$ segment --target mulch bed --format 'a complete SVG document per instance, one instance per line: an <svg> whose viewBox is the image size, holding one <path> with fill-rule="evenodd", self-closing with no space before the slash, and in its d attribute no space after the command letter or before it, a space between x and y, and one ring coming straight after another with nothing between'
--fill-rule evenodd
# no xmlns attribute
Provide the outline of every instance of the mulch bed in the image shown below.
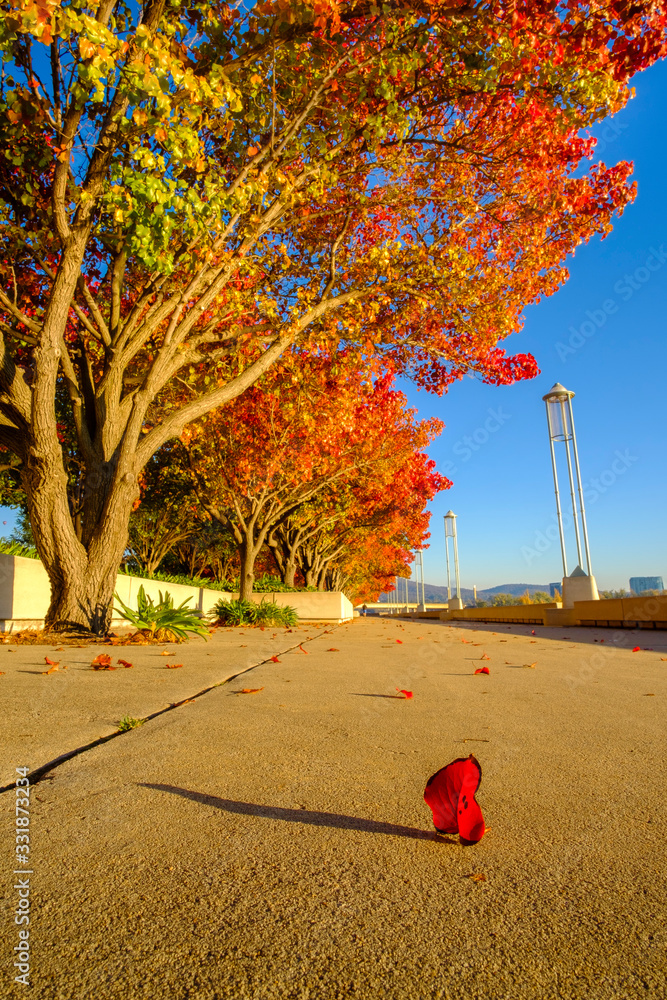
<svg viewBox="0 0 667 1000"><path fill-rule="evenodd" d="M174 638L168 639L161 637L150 638L140 632L120 636L115 633L111 633L107 636L99 636L89 633L73 632L69 633L44 630L25 630L7 634L2 638L2 644L15 645L30 645L67 646L85 648L91 645L117 646L138 645L160 645L166 642L173 643L178 643L184 640Z"/></svg>

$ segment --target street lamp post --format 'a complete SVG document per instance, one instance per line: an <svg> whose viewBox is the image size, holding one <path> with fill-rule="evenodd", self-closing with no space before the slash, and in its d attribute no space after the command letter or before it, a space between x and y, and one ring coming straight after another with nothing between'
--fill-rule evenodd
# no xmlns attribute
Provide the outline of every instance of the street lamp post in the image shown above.
<svg viewBox="0 0 667 1000"><path fill-rule="evenodd" d="M599 599L596 582L592 572L582 485L572 407L572 398L576 394L557 382L543 398L546 407L558 526L563 567L563 583L562 598L564 607L573 607L574 601ZM577 558L577 565L572 574L568 576L565 537L559 487L555 443L564 443L570 493ZM585 553L586 572L582 567Z"/></svg>
<svg viewBox="0 0 667 1000"><path fill-rule="evenodd" d="M459 568L457 539L456 516L451 510L444 515L445 543L447 572L448 609L459 609L463 608L463 602L461 598ZM455 575L456 596L451 598L450 574L449 545L450 537L452 541Z"/></svg>

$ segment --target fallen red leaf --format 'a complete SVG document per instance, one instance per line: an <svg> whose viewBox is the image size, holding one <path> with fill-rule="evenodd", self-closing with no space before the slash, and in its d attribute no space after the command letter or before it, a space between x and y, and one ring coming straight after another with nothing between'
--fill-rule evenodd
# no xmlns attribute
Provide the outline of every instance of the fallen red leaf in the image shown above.
<svg viewBox="0 0 667 1000"><path fill-rule="evenodd" d="M404 695L404 699L409 699L413 698L413 693L412 691L408 691L404 689L396 689L400 694Z"/></svg>
<svg viewBox="0 0 667 1000"><path fill-rule="evenodd" d="M486 654L485 653L479 658L482 660L490 660L490 657Z"/></svg>
<svg viewBox="0 0 667 1000"><path fill-rule="evenodd" d="M332 647L326 650L327 651L340 651L339 649L335 647Z"/></svg>
<svg viewBox="0 0 667 1000"><path fill-rule="evenodd" d="M308 655L308 651L304 650L301 644L299 644L297 648L303 653Z"/></svg>
<svg viewBox="0 0 667 1000"><path fill-rule="evenodd" d="M257 693L263 690L265 688L261 687L260 688L254 689L243 689L239 692L238 693L246 694Z"/></svg>
<svg viewBox="0 0 667 1000"><path fill-rule="evenodd" d="M632 652L640 651L641 649L641 647L637 646L632 649Z"/></svg>
<svg viewBox="0 0 667 1000"><path fill-rule="evenodd" d="M474 671L475 676L477 674L490 674L489 668L485 666L486 667L478 668Z"/></svg>
<svg viewBox="0 0 667 1000"><path fill-rule="evenodd" d="M403 644L403 640L397 639L395 640L397 644Z"/></svg>
<svg viewBox="0 0 667 1000"><path fill-rule="evenodd" d="M91 661L92 666L97 669L101 669L108 668L111 663L111 657L107 654L100 654Z"/></svg>
<svg viewBox="0 0 667 1000"><path fill-rule="evenodd" d="M123 659L118 659L118 663L124 667L127 668L133 668L133 664Z"/></svg>
<svg viewBox="0 0 667 1000"><path fill-rule="evenodd" d="M57 666L60 661L54 661L52 660L47 656L44 657L46 665L52 665Z"/></svg>
<svg viewBox="0 0 667 1000"><path fill-rule="evenodd" d="M271 662L278 663L280 663L281 662L278 657L274 655L270 658Z"/></svg>
<svg viewBox="0 0 667 1000"><path fill-rule="evenodd" d="M437 772L429 778L424 793L424 799L432 811L434 825L438 833L449 834L458 834L467 842L478 842L485 833L485 825L481 810L475 798L475 794L481 782L481 766L472 754L465 758L458 758Z"/></svg>
<svg viewBox="0 0 667 1000"><path fill-rule="evenodd" d="M48 670L40 672L44 675L50 674L57 671L58 669L58 663L54 663Z"/></svg>
<svg viewBox="0 0 667 1000"><path fill-rule="evenodd" d="M168 669L175 669L182 668L184 664L180 663L182 664L165 664L165 668Z"/></svg>

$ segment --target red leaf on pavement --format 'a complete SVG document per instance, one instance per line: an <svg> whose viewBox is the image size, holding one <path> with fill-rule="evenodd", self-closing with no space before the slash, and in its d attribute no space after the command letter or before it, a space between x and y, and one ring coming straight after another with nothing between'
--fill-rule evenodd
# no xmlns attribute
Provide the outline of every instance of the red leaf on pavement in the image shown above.
<svg viewBox="0 0 667 1000"><path fill-rule="evenodd" d="M298 648L298 650L305 654L308 654L308 651L305 650L301 644L299 644L297 648Z"/></svg>
<svg viewBox="0 0 667 1000"><path fill-rule="evenodd" d="M49 667L50 668L45 671L40 672L44 675L51 674L57 671L58 669L58 663L53 663L53 665ZM47 662L51 662L53 661L49 661Z"/></svg>
<svg viewBox="0 0 667 1000"><path fill-rule="evenodd" d="M475 798L476 793L481 781L481 766L472 754L467 758L458 758L437 772L429 778L424 793L424 799L432 811L434 826L439 833L448 834L458 834L466 841L473 843L480 841L486 830L481 810Z"/></svg>
<svg viewBox="0 0 667 1000"><path fill-rule="evenodd" d="M236 693L249 694L254 693L258 693L264 689L265 688L261 687L256 689L251 689L245 688L238 692Z"/></svg>
<svg viewBox="0 0 667 1000"><path fill-rule="evenodd" d="M412 699L413 697L413 693L412 691L408 691L404 689L400 689L396 688L397 691L404 696L405 699Z"/></svg>
<svg viewBox="0 0 667 1000"><path fill-rule="evenodd" d="M182 668L184 664L180 663L182 664L165 664L165 668L168 669L175 669Z"/></svg>
<svg viewBox="0 0 667 1000"><path fill-rule="evenodd" d="M270 658L271 662L278 663L280 663L281 662L278 657L274 655Z"/></svg>
<svg viewBox="0 0 667 1000"><path fill-rule="evenodd" d="M490 657L486 654L485 653L479 658L482 660L490 660Z"/></svg>
<svg viewBox="0 0 667 1000"><path fill-rule="evenodd" d="M57 666L60 661L54 661L52 660L47 656L44 657L46 665L50 665Z"/></svg>
<svg viewBox="0 0 667 1000"><path fill-rule="evenodd" d="M397 644L403 644L403 640L397 639L395 640Z"/></svg>
<svg viewBox="0 0 667 1000"><path fill-rule="evenodd" d="M133 664L123 659L118 659L118 663L124 667L127 668L133 668Z"/></svg>
<svg viewBox="0 0 667 1000"><path fill-rule="evenodd" d="M91 661L91 666L99 668L104 668L108 667L111 663L111 657L107 654L100 654Z"/></svg>
<svg viewBox="0 0 667 1000"><path fill-rule="evenodd" d="M637 646L633 648L632 652L640 651L641 649L641 647Z"/></svg>
<svg viewBox="0 0 667 1000"><path fill-rule="evenodd" d="M330 647L330 648L325 651L340 651L338 648L334 647Z"/></svg>
<svg viewBox="0 0 667 1000"><path fill-rule="evenodd" d="M490 674L489 668L485 666L485 667L475 669L474 674Z"/></svg>

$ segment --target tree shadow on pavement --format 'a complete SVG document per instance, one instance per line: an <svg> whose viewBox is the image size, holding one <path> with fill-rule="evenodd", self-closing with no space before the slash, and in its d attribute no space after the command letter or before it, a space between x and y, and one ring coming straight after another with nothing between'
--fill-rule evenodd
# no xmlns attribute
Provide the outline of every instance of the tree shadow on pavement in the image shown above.
<svg viewBox="0 0 667 1000"><path fill-rule="evenodd" d="M458 845L458 841L435 833L390 823L370 820L359 817L302 809L294 809L230 800L171 785L147 783L141 782L139 786L177 795L205 805L209 805L226 812L316 826L322 826L403 837L436 843Z"/></svg>

